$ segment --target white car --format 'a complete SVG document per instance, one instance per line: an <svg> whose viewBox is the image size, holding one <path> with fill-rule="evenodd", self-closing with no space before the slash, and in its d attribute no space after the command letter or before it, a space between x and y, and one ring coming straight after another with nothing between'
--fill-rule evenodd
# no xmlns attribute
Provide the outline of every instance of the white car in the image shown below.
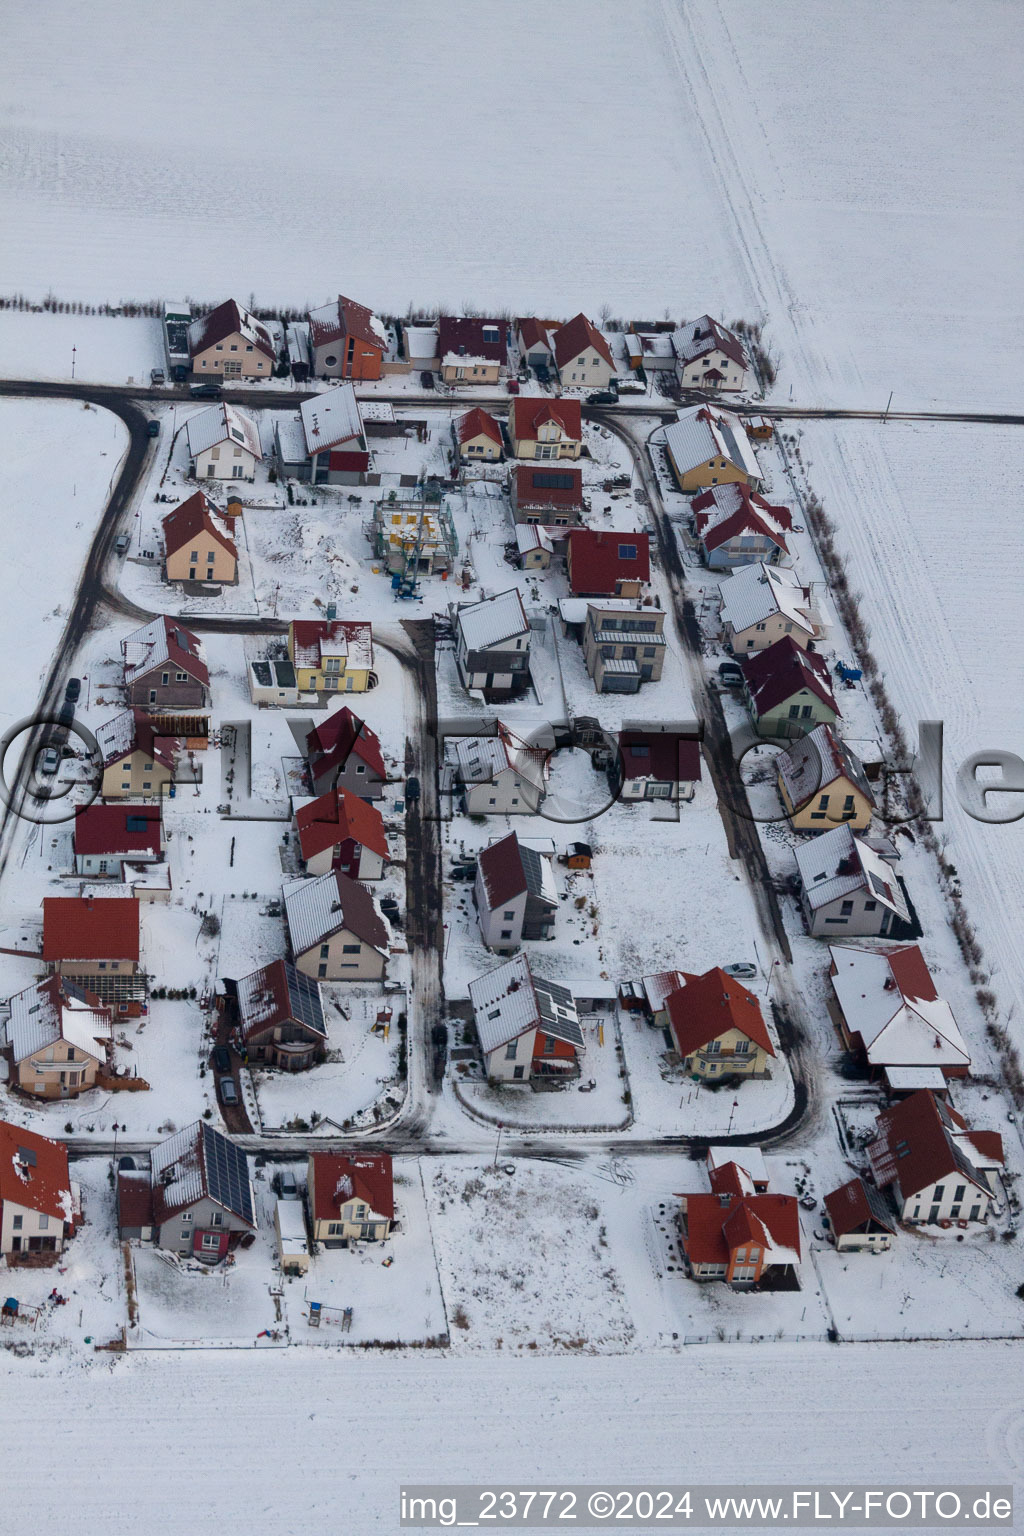
<svg viewBox="0 0 1024 1536"><path fill-rule="evenodd" d="M736 979L750 980L755 978L759 971L755 964L748 962L739 962L723 967L725 974Z"/></svg>

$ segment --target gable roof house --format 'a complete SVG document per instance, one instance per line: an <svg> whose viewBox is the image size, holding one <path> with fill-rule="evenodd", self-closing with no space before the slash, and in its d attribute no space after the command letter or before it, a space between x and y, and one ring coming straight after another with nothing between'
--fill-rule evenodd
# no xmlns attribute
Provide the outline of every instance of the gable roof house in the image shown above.
<svg viewBox="0 0 1024 1536"><path fill-rule="evenodd" d="M274 457L279 477L314 484L364 484L371 460L361 408L352 383L346 382L325 391L312 395L301 403L297 415L285 419L277 418L274 429Z"/></svg>
<svg viewBox="0 0 1024 1536"><path fill-rule="evenodd" d="M766 649L785 636L790 636L802 650L824 633L822 622L812 603L811 588L803 586L792 573L760 561L740 568L720 584L722 622L724 643L735 655Z"/></svg>
<svg viewBox="0 0 1024 1536"><path fill-rule="evenodd" d="M902 1221L915 1224L948 1224L987 1220L990 1208L999 1209L997 1180L1004 1163L1002 1137L995 1131L972 1131L959 1113L928 1090L920 1090L883 1111L876 1120L876 1137L866 1145L875 1185L890 1192Z"/></svg>
<svg viewBox="0 0 1024 1536"><path fill-rule="evenodd" d="M6 1121L0 1121L0 1253L11 1263L18 1263L21 1255L57 1254L62 1251L68 1238L73 1235L81 1215L81 1198L78 1186L71 1182L67 1151L63 1144Z"/></svg>
<svg viewBox="0 0 1024 1536"><path fill-rule="evenodd" d="M545 940L553 937L558 900L550 858L524 843L513 832L479 852L474 895L482 939L486 946L498 952L514 952L523 941Z"/></svg>
<svg viewBox="0 0 1024 1536"><path fill-rule="evenodd" d="M153 713L166 709L206 708L209 701L210 678L201 643L196 635L182 626L172 617L163 614L129 635L121 643L125 687L130 705Z"/></svg>
<svg viewBox="0 0 1024 1536"><path fill-rule="evenodd" d="M608 342L586 315L581 312L553 332L554 357L562 388L607 389L617 370Z"/></svg>
<svg viewBox="0 0 1024 1536"><path fill-rule="evenodd" d="M368 621L336 620L290 621L288 632L288 655L295 671L295 686L302 693L331 694L342 692L364 692L370 687L374 658L372 636L372 626Z"/></svg>
<svg viewBox="0 0 1024 1536"><path fill-rule="evenodd" d="M155 1242L161 1248L207 1263L216 1263L257 1228L255 1199L245 1153L231 1140L201 1119L152 1149L150 1156L151 1178L151 1223Z"/></svg>
<svg viewBox="0 0 1024 1536"><path fill-rule="evenodd" d="M768 1060L776 1055L758 1000L742 983L716 967L700 976L686 974L683 985L670 992L664 999L664 1015L675 1041L685 1071L697 1078L725 1076L764 1077L769 1075Z"/></svg>
<svg viewBox="0 0 1024 1536"><path fill-rule="evenodd" d="M917 944L883 950L862 946L831 945L830 974L836 1007L832 1011L845 1046L874 1072L883 1074L894 1089L899 1086L904 1069L929 1069L931 1076L921 1084L942 1089L947 1079L967 1077L972 1060L949 1004L938 996L931 973Z"/></svg>
<svg viewBox="0 0 1024 1536"><path fill-rule="evenodd" d="M559 984L534 976L526 955L518 955L468 984L482 1058L489 1079L509 1083L547 1083L553 1085L577 1078L585 1045L572 993Z"/></svg>
<svg viewBox="0 0 1024 1536"><path fill-rule="evenodd" d="M188 328L188 346L193 373L246 378L272 378L276 359L276 351L269 330L248 311L233 300L227 300L203 318L193 321Z"/></svg>
<svg viewBox="0 0 1024 1536"><path fill-rule="evenodd" d="M745 429L737 416L710 406L696 406L678 411L676 421L665 428L665 445L670 467L681 492L690 493L726 482L743 482L755 486L760 485L762 478L760 467Z"/></svg>
<svg viewBox="0 0 1024 1536"><path fill-rule="evenodd" d="M389 1154L360 1152L349 1154L315 1151L309 1155L307 1170L307 1196L313 1239L327 1248L345 1246L354 1241L383 1241L389 1234L395 1219L395 1211L392 1158Z"/></svg>
<svg viewBox="0 0 1024 1536"><path fill-rule="evenodd" d="M335 869L352 879L373 880L381 878L390 855L383 819L377 807L369 801L336 785L331 791L297 808L295 819L300 852L308 874L319 875Z"/></svg>
<svg viewBox="0 0 1024 1536"><path fill-rule="evenodd" d="M309 731L306 738L306 758L314 794L321 795L336 787L352 791L363 798L373 800L382 798L387 776L380 740L376 733L346 705Z"/></svg>
<svg viewBox="0 0 1024 1536"><path fill-rule="evenodd" d="M256 468L262 460L263 452L259 431L253 419L229 403L220 402L189 417L186 426L186 439L191 462L190 475L199 480L254 480Z"/></svg>
<svg viewBox="0 0 1024 1536"><path fill-rule="evenodd" d="M824 1197L831 1236L838 1251L887 1251L896 1232L896 1221L886 1199L876 1186L859 1177L855 1177Z"/></svg>
<svg viewBox="0 0 1024 1536"><path fill-rule="evenodd" d="M123 711L96 729L97 744L102 757L101 793L104 800L129 799L143 801L159 798L165 785L174 779L178 762L186 747L185 736L172 737L158 734L152 718L143 710L136 708Z"/></svg>
<svg viewBox="0 0 1024 1536"><path fill-rule="evenodd" d="M752 387L752 374L746 352L738 336L708 315L703 315L694 321L688 322L673 333L672 341L677 363L677 376L681 388L698 388L718 390L741 391Z"/></svg>
<svg viewBox="0 0 1024 1536"><path fill-rule="evenodd" d="M474 735L456 740L454 752L456 780L462 787L465 813L469 815L535 814L545 792L546 754L515 737L501 722L497 722L495 736Z"/></svg>
<svg viewBox="0 0 1024 1536"><path fill-rule="evenodd" d="M792 527L792 517L787 507L770 503L747 483L739 480L713 486L691 500L690 511L693 528L704 563L711 569L729 569L759 561L774 565L789 553L785 537Z"/></svg>
<svg viewBox="0 0 1024 1536"><path fill-rule="evenodd" d="M25 1094L44 1099L74 1098L95 1085L98 1074L105 1070L113 1050L112 1015L96 996L56 974L10 997L10 1013L6 1027L6 1043L12 1067L12 1080Z"/></svg>
<svg viewBox="0 0 1024 1536"><path fill-rule="evenodd" d="M91 803L76 810L73 831L73 840L76 874L121 880L125 864L157 863L165 855L161 804L136 805Z"/></svg>
<svg viewBox="0 0 1024 1536"><path fill-rule="evenodd" d="M628 599L611 599L588 601L583 632L584 662L597 692L637 693L644 682L659 680L662 674L666 648L663 610L630 604Z"/></svg>
<svg viewBox="0 0 1024 1536"><path fill-rule="evenodd" d="M513 454L516 458L546 460L578 459L582 448L582 419L580 402L576 399L562 398L557 400L519 395L512 399L509 416L509 431Z"/></svg>
<svg viewBox="0 0 1024 1536"><path fill-rule="evenodd" d="M551 528L546 528L539 523L524 523L516 527L516 557L518 566L523 570L549 569L555 550L556 537L558 542L564 543L564 532Z"/></svg>
<svg viewBox="0 0 1024 1536"><path fill-rule="evenodd" d="M834 726L841 713L831 686L827 665L819 653L806 651L787 633L764 650L752 650L742 655L738 661L743 674L745 698L757 733L767 738L798 739L819 724Z"/></svg>
<svg viewBox="0 0 1024 1536"><path fill-rule="evenodd" d="M841 825L795 848L801 891L801 903L810 936L906 937L902 929L911 925L906 895L887 858L868 842L855 836L848 825Z"/></svg>
<svg viewBox="0 0 1024 1536"><path fill-rule="evenodd" d="M659 800L675 801L693 798L695 787L701 778L701 753L699 741L671 730L651 728L622 730L618 736L619 754L615 764L620 796L624 801Z"/></svg>
<svg viewBox="0 0 1024 1536"><path fill-rule="evenodd" d="M478 406L452 420L452 429L455 456L458 462L496 462L501 460L503 453L503 439L500 426L491 414Z"/></svg>
<svg viewBox="0 0 1024 1536"><path fill-rule="evenodd" d="M548 326L536 317L520 317L515 322L515 338L522 362L531 367L541 366L550 367L554 360L554 352Z"/></svg>
<svg viewBox="0 0 1024 1536"><path fill-rule="evenodd" d="M583 494L582 470L562 464L555 468L539 468L529 465L515 465L511 482L511 503L516 525L542 525L547 528L576 526L581 522L586 505Z"/></svg>
<svg viewBox="0 0 1024 1536"><path fill-rule="evenodd" d="M286 920L296 970L316 979L332 981L382 980L390 953L391 930L374 897L365 887L335 869L319 877L295 881L284 888Z"/></svg>
<svg viewBox="0 0 1024 1536"><path fill-rule="evenodd" d="M134 897L43 897L43 959L49 971L69 979L97 995L103 1003L116 1003L118 1013L132 1015L138 1012L137 999L144 995L145 978L138 974L140 951L139 903Z"/></svg>
<svg viewBox="0 0 1024 1536"><path fill-rule="evenodd" d="M324 1058L327 1042L327 1029L318 982L299 972L287 960L277 959L233 983L226 983L227 998L234 1001L234 1028L239 1047L247 1059L288 1071L305 1070Z"/></svg>
<svg viewBox="0 0 1024 1536"><path fill-rule="evenodd" d="M761 1283L791 1288L798 1280L801 1251L799 1207L795 1196L769 1193L763 1160L752 1174L744 1164L751 1161L746 1149L738 1149L730 1161L708 1159L711 1192L680 1196L681 1245L692 1278L699 1281L721 1279L734 1288L748 1288Z"/></svg>
<svg viewBox="0 0 1024 1536"><path fill-rule="evenodd" d="M860 760L826 723L818 726L776 758L777 781L784 808L792 826L797 830L822 832L843 822L857 832L868 828L875 805L874 797Z"/></svg>
<svg viewBox="0 0 1024 1536"><path fill-rule="evenodd" d="M197 491L161 520L165 557L165 575L169 581L203 581L233 584L237 582L237 548L224 526L215 518L210 504L202 491Z"/></svg>
<svg viewBox="0 0 1024 1536"><path fill-rule="evenodd" d="M442 381L451 384L496 384L499 380L501 369L507 366L507 327L502 320L468 317L440 316L438 322L438 353Z"/></svg>
<svg viewBox="0 0 1024 1536"><path fill-rule="evenodd" d="M530 627L518 588L513 588L473 604L457 606L453 614L456 639L456 661L462 685L469 690L482 690L490 699L514 697L526 690L530 681L529 661Z"/></svg>
<svg viewBox="0 0 1024 1536"><path fill-rule="evenodd" d="M380 379L388 344L387 331L378 317L369 308L339 295L336 300L309 312L308 317L314 376L321 378L341 378L367 381Z"/></svg>
<svg viewBox="0 0 1024 1536"><path fill-rule="evenodd" d="M567 542L567 568L570 589L574 596L639 598L650 579L649 536L641 532L622 533L613 531L578 528L570 531Z"/></svg>

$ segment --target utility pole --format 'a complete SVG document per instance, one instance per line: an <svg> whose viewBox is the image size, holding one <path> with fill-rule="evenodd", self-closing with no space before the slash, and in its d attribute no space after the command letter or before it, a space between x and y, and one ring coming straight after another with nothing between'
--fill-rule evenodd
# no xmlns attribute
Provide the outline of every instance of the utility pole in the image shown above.
<svg viewBox="0 0 1024 1536"><path fill-rule="evenodd" d="M495 1152L492 1166L496 1169L498 1160L498 1155L503 1127L503 1122L497 1122L497 1135Z"/></svg>
<svg viewBox="0 0 1024 1536"><path fill-rule="evenodd" d="M76 355L76 347L73 344L72 351L71 378L73 381L75 377Z"/></svg>
<svg viewBox="0 0 1024 1536"><path fill-rule="evenodd" d="M883 413L882 418L883 422L887 421L894 391L891 389L886 407Z"/></svg>

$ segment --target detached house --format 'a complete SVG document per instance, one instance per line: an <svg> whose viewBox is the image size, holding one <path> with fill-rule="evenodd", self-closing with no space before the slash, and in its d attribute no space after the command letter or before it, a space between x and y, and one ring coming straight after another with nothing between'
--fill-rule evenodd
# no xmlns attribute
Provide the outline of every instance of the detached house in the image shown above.
<svg viewBox="0 0 1024 1536"><path fill-rule="evenodd" d="M438 322L437 346L442 380L449 384L493 385L498 383L501 369L507 366L506 326L502 320L440 316Z"/></svg>
<svg viewBox="0 0 1024 1536"><path fill-rule="evenodd" d="M76 874L121 880L125 864L136 865L161 861L164 853L162 811L160 803L134 805L93 803L76 809L73 839Z"/></svg>
<svg viewBox="0 0 1024 1536"><path fill-rule="evenodd" d="M462 786L466 815L535 814L545 792L546 754L514 737L499 721L494 737L475 736L458 739L455 746L455 769L457 781Z"/></svg>
<svg viewBox="0 0 1024 1536"><path fill-rule="evenodd" d="M338 1154L325 1151L310 1153L307 1169L307 1197L314 1241L328 1248L346 1247L351 1241L384 1241L391 1231L395 1216L392 1157L385 1153Z"/></svg>
<svg viewBox="0 0 1024 1536"><path fill-rule="evenodd" d="M306 756L314 794L321 795L336 787L353 792L364 799L377 800L383 797L387 774L379 737L364 721L359 720L348 706L344 706L308 732L306 739Z"/></svg>
<svg viewBox="0 0 1024 1536"><path fill-rule="evenodd" d="M580 401L567 398L552 400L542 397L528 397L520 395L513 398L509 418L509 433L515 458L544 460L579 459L582 447L582 421Z"/></svg>
<svg viewBox="0 0 1024 1536"><path fill-rule="evenodd" d="M766 1178L757 1183L745 1165L752 1157L745 1148L734 1151L734 1161L709 1163L711 1193L680 1196L681 1244L692 1278L701 1282L719 1279L736 1288L749 1288L762 1282L774 1288L792 1288L798 1280L801 1251L799 1208L795 1196L768 1193ZM755 1151L759 1171L763 1171L763 1162Z"/></svg>
<svg viewBox="0 0 1024 1536"><path fill-rule="evenodd" d="M757 562L776 565L788 552L785 535L793 528L788 507L771 504L746 482L734 481L715 486L692 499L690 506L692 525L704 563L711 569L728 569Z"/></svg>
<svg viewBox="0 0 1024 1536"><path fill-rule="evenodd" d="M649 537L645 532L624 533L578 528L570 531L567 541L567 565L570 590L577 597L601 597L638 598L650 580Z"/></svg>
<svg viewBox="0 0 1024 1536"><path fill-rule="evenodd" d="M861 762L826 723L815 728L776 759L779 792L790 823L796 830L822 832L843 822L856 832L868 829L876 803Z"/></svg>
<svg viewBox="0 0 1024 1536"><path fill-rule="evenodd" d="M211 506L203 492L198 491L162 519L162 528L165 556L165 574L168 581L202 581L235 584L237 580L237 547L225 528L214 516Z"/></svg>
<svg viewBox="0 0 1024 1536"><path fill-rule="evenodd" d="M262 446L258 428L252 419L230 404L219 403L190 417L186 425L186 437L191 463L190 473L197 479L241 480L252 481L263 456Z"/></svg>
<svg viewBox="0 0 1024 1536"><path fill-rule="evenodd" d="M708 406L698 406L678 411L677 420L665 429L665 444L670 467L680 490L686 493L729 482L742 482L755 486L761 483L761 470L745 429L737 416Z"/></svg>
<svg viewBox="0 0 1024 1536"><path fill-rule="evenodd" d="M672 342L677 362L677 376L681 388L699 388L713 390L743 391L751 387L752 377L746 352L738 336L706 314L695 321L687 323L673 333Z"/></svg>
<svg viewBox="0 0 1024 1536"><path fill-rule="evenodd" d="M164 710L206 708L209 702L210 679L201 644L197 636L166 614L128 635L121 643L125 686L129 705L153 713Z"/></svg>
<svg viewBox="0 0 1024 1536"><path fill-rule="evenodd" d="M848 825L841 825L794 849L801 887L801 901L810 936L903 937L902 927L909 924L910 916L905 893L884 853L854 835ZM891 858L899 857L889 844Z"/></svg>
<svg viewBox="0 0 1024 1536"><path fill-rule="evenodd" d="M318 484L363 484L371 463L361 410L352 384L347 382L302 401L297 415L276 423L274 430L274 454L278 474L283 478Z"/></svg>
<svg viewBox="0 0 1024 1536"><path fill-rule="evenodd" d="M21 1255L55 1255L61 1252L81 1218L81 1198L79 1188L71 1182L67 1152L64 1145L22 1127L0 1120L0 1255L17 1264Z"/></svg>
<svg viewBox="0 0 1024 1536"><path fill-rule="evenodd" d="M115 1003L119 1014L135 1015L139 1010L137 1000L143 993L145 978L138 974L140 951L139 901L133 897L44 897L43 902L43 959L49 971L97 995L103 1004Z"/></svg>
<svg viewBox="0 0 1024 1536"><path fill-rule="evenodd" d="M541 469L525 465L516 465L511 484L511 501L514 519L517 525L541 525L547 528L576 526L581 522L585 508L582 485L582 472L578 468L565 466Z"/></svg>
<svg viewBox="0 0 1024 1536"><path fill-rule="evenodd" d="M522 362L531 367L551 367L554 362L554 353L548 326L536 317L522 317L515 321L515 338Z"/></svg>
<svg viewBox="0 0 1024 1536"><path fill-rule="evenodd" d="M684 984L669 993L664 1000L664 1018L672 1033L685 1071L698 1078L720 1076L764 1077L769 1075L769 1059L776 1055L758 1000L742 983L717 967L700 976L685 974ZM663 1022L659 1013L654 1022Z"/></svg>
<svg viewBox="0 0 1024 1536"><path fill-rule="evenodd" d="M662 800L675 801L692 799L696 784L701 780L701 753L699 741L693 737L653 727L620 731L618 736L617 785L622 800L626 802Z"/></svg>
<svg viewBox="0 0 1024 1536"><path fill-rule="evenodd" d="M960 1113L927 1090L922 1090L883 1111L876 1120L877 1135L866 1147L876 1186L889 1190L901 1220L915 1224L966 1224L972 1221L985 1221L996 1200L998 1176L1004 1165L1002 1138L996 1131L972 1131Z"/></svg>
<svg viewBox="0 0 1024 1536"><path fill-rule="evenodd" d="M456 638L456 661L461 681L467 689L508 696L523 692L529 685L530 627L518 588L511 589L473 604L458 607L453 615Z"/></svg>
<svg viewBox="0 0 1024 1536"><path fill-rule="evenodd" d="M637 693L644 682L660 680L665 659L664 612L660 609L624 606L622 600L610 599L603 602L588 603L583 633L583 648L586 667L598 692Z"/></svg>
<svg viewBox="0 0 1024 1536"><path fill-rule="evenodd" d="M295 671L295 685L300 693L364 692L370 686L373 664L372 626L369 622L344 620L293 621L288 624L288 655Z"/></svg>
<svg viewBox="0 0 1024 1536"><path fill-rule="evenodd" d="M335 870L318 878L297 881L284 888L284 899L287 924L295 966L303 974L321 980L382 980L390 953L390 927L372 895L360 884Z"/></svg>
<svg viewBox="0 0 1024 1536"><path fill-rule="evenodd" d="M233 300L227 300L204 318L193 321L188 327L188 348L193 374L221 375L225 378L272 378L276 359L276 351L268 329L249 312Z"/></svg>
<svg viewBox="0 0 1024 1536"><path fill-rule="evenodd" d="M556 365L562 387L595 390L606 390L618 373L606 338L582 312L555 330L552 338Z"/></svg>
<svg viewBox="0 0 1024 1536"><path fill-rule="evenodd" d="M544 940L553 937L558 901L550 858L521 842L514 831L479 853L474 894L482 940L486 946L499 952L513 952L523 941Z"/></svg>
<svg viewBox="0 0 1024 1536"><path fill-rule="evenodd" d="M150 1154L151 1178L149 1221L140 1221L138 1211L133 1211L133 1227L148 1227L158 1247L207 1263L216 1263L257 1228L254 1194L245 1153L227 1137L201 1119L154 1148ZM137 1185L132 1188L138 1204Z"/></svg>
<svg viewBox="0 0 1024 1536"><path fill-rule="evenodd" d="M492 415L481 408L477 407L453 420L452 426L455 455L460 462L496 462L501 460L503 453L503 440L500 426Z"/></svg>
<svg viewBox="0 0 1024 1536"><path fill-rule="evenodd" d="M482 1058L489 1079L507 1083L518 1082L554 1086L579 1076L584 1040L572 994L559 984L534 977L526 956L519 955L468 984Z"/></svg>
<svg viewBox="0 0 1024 1536"><path fill-rule="evenodd" d="M833 1013L845 1047L875 1073L883 1074L895 1092L907 1085L944 1089L947 1079L967 1077L972 1060L949 1004L938 996L930 971L917 944L881 950L865 946L830 946L830 974L835 1002ZM926 1077L906 1076L923 1070Z"/></svg>
<svg viewBox="0 0 1024 1536"><path fill-rule="evenodd" d="M823 634L821 620L812 605L810 588L801 584L792 573L760 562L740 568L720 584L721 609L724 643L736 655L766 649L788 635L802 650Z"/></svg>
<svg viewBox="0 0 1024 1536"><path fill-rule="evenodd" d="M6 1042L13 1071L11 1079L25 1094L44 1099L74 1098L91 1088L108 1065L113 1047L111 1010L103 1006L97 996L56 974L10 997L10 1014L6 1028Z"/></svg>
<svg viewBox="0 0 1024 1536"><path fill-rule="evenodd" d="M331 791L299 807L294 816L301 855L309 875L320 875L335 869L354 880L373 880L381 878L390 856L382 815L376 806L352 792L335 786Z"/></svg>
<svg viewBox="0 0 1024 1536"><path fill-rule="evenodd" d="M124 711L96 729L96 740L102 759L101 793L104 800L132 799L146 801L159 798L168 784L174 779L177 762L186 745L186 737L172 737L158 734L151 717L138 708Z"/></svg>
<svg viewBox="0 0 1024 1536"><path fill-rule="evenodd" d="M830 1231L838 1251L860 1251L881 1252L889 1249L896 1232L896 1221L885 1197L875 1186L857 1176L825 1196L824 1203L828 1214Z"/></svg>
<svg viewBox="0 0 1024 1536"><path fill-rule="evenodd" d="M840 713L831 685L826 663L819 653L806 651L789 634L764 649L747 652L739 659L744 681L744 692L753 723L759 735L768 738L798 739L820 724L835 725Z"/></svg>
<svg viewBox="0 0 1024 1536"><path fill-rule="evenodd" d="M340 295L336 300L310 312L308 316L310 344L312 349L314 376L321 378L338 378L372 381L381 378L383 361L388 345L387 332L382 322L370 309Z"/></svg>
<svg viewBox="0 0 1024 1536"><path fill-rule="evenodd" d="M327 1042L327 1028L324 1016L319 983L298 971L287 961L278 959L236 982L225 981L227 1005L234 1001L237 1043L248 1060L288 1071L305 1070L324 1058Z"/></svg>

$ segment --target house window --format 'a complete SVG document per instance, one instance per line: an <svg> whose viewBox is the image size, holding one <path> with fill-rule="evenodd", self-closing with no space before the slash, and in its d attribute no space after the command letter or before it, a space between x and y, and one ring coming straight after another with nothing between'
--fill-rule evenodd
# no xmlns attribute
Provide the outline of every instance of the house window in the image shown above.
<svg viewBox="0 0 1024 1536"><path fill-rule="evenodd" d="M23 1226L23 1216L19 1214L13 1216L12 1220L13 1230L21 1230Z"/></svg>
<svg viewBox="0 0 1024 1536"><path fill-rule="evenodd" d="M512 921L515 915L514 911L508 910L503 912L503 921Z"/></svg>
<svg viewBox="0 0 1024 1536"><path fill-rule="evenodd" d="M169 682L169 672L163 672L161 676L161 683L163 686L167 686Z"/></svg>
<svg viewBox="0 0 1024 1536"><path fill-rule="evenodd" d="M344 1230L344 1224L341 1222L329 1222L327 1230L328 1236L335 1236L342 1235Z"/></svg>
<svg viewBox="0 0 1024 1536"><path fill-rule="evenodd" d="M343 945L342 950L343 954L359 954L361 951L361 943Z"/></svg>
<svg viewBox="0 0 1024 1536"><path fill-rule="evenodd" d="M505 1056L505 1060L512 1060L516 1059L518 1040L513 1040L506 1045Z"/></svg>
<svg viewBox="0 0 1024 1536"><path fill-rule="evenodd" d="M556 1043L554 1037L548 1036L544 1036L543 1055L550 1056L555 1054Z"/></svg>
<svg viewBox="0 0 1024 1536"><path fill-rule="evenodd" d="M734 1049L737 1056L750 1054L751 1042L748 1038L742 1038L737 1041Z"/></svg>
<svg viewBox="0 0 1024 1536"><path fill-rule="evenodd" d="M207 1251L218 1251L220 1247L221 1241L220 1234L216 1232L205 1232L202 1236L202 1248Z"/></svg>
<svg viewBox="0 0 1024 1536"><path fill-rule="evenodd" d="M504 929L500 931L500 938L504 940L510 939L512 936L512 929Z"/></svg>
<svg viewBox="0 0 1024 1536"><path fill-rule="evenodd" d="M716 1055L720 1052L721 1044L719 1040L715 1039L707 1043L704 1048L705 1055Z"/></svg>
<svg viewBox="0 0 1024 1536"><path fill-rule="evenodd" d="M853 900L843 900L841 906L841 915L845 917L851 915L853 911Z"/></svg>
<svg viewBox="0 0 1024 1536"><path fill-rule="evenodd" d="M39 1214L37 1221L38 1229L41 1231L47 1229L49 1224L49 1216L46 1214Z"/></svg>
<svg viewBox="0 0 1024 1536"><path fill-rule="evenodd" d="M223 1216L221 1212L214 1212L211 1216L211 1226L218 1227L223 1225Z"/></svg>
<svg viewBox="0 0 1024 1536"><path fill-rule="evenodd" d="M320 958L327 958L329 955L329 943L321 944L320 951Z"/></svg>

